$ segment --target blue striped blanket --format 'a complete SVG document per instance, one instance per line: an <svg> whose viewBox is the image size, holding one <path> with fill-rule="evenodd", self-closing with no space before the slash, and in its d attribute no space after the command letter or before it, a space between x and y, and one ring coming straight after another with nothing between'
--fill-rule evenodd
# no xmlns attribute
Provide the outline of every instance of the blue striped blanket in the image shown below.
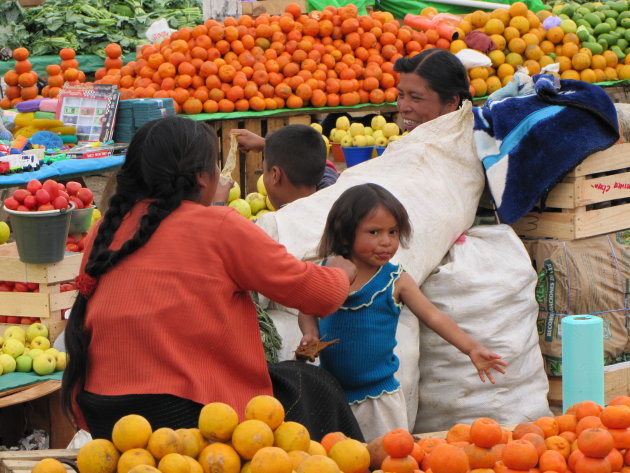
<svg viewBox="0 0 630 473"><path fill-rule="evenodd" d="M510 84L490 97L483 107L472 108L475 117L474 134L477 153L483 164L486 173L489 189L494 199L501 223L511 224L530 211L539 200L570 170L591 154L609 147L619 139L619 130L615 107L605 91L598 86L575 80L560 80L550 75L539 74L531 78L518 72Z"/></svg>

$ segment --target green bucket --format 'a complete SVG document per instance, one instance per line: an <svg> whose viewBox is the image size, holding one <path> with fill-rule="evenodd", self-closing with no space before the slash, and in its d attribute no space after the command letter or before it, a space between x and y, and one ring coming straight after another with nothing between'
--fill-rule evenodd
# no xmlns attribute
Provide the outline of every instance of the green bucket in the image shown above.
<svg viewBox="0 0 630 473"><path fill-rule="evenodd" d="M69 234L82 233L88 231L91 225L92 221L93 213L95 206L90 207L81 209L76 209L71 210L71 216L69 230Z"/></svg>
<svg viewBox="0 0 630 473"><path fill-rule="evenodd" d="M60 261L64 258L65 248L72 213L69 209L34 212L13 211L4 207L5 211L10 214L10 218L13 235L17 245L19 258L22 262L34 264L48 264Z"/></svg>

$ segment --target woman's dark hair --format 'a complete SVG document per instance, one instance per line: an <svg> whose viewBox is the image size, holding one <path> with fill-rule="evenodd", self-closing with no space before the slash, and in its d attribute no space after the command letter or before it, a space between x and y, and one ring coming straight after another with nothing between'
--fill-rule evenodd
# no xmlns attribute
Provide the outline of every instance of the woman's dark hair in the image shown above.
<svg viewBox="0 0 630 473"><path fill-rule="evenodd" d="M197 173L206 172L213 176L216 172L216 152L218 148L216 134L206 124L181 117L168 117L149 122L136 131L129 145L125 161L118 173L116 190L110 201L110 205L101 222L85 267L85 273L97 280L123 259L142 247L148 241L164 219L180 205L183 200L194 200L200 195ZM88 350L90 335L85 330L85 321L87 298L78 292L65 331L65 344L69 360L63 375L62 390L62 404L67 415L75 419L72 405L75 389L83 389L88 369ZM126 214L140 201L145 199L152 199L146 214L141 218L136 233L117 250L108 249Z"/></svg>
<svg viewBox="0 0 630 473"><path fill-rule="evenodd" d="M442 104L448 104L454 95L459 97L459 106L461 106L464 100L472 100L469 88L469 82L465 68L459 59L451 53L445 50L437 48L433 48L421 52L413 57L401 57L394 63L394 71L401 73L414 73L426 80L430 89L437 93Z"/></svg>
<svg viewBox="0 0 630 473"><path fill-rule="evenodd" d="M387 190L380 185L369 183L352 187L343 192L335 202L328 215L323 235L318 250L318 256L322 258L334 254L349 258L353 246L358 225L368 215L379 207L383 207L389 211L397 221L401 246L405 248L412 232L411 224L406 210L400 201Z"/></svg>

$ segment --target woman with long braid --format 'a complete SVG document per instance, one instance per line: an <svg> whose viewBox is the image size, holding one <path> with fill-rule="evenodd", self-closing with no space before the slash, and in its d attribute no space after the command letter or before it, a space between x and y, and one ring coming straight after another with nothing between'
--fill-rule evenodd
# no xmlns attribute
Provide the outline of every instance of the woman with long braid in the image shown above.
<svg viewBox="0 0 630 473"><path fill-rule="evenodd" d="M117 176L117 187L104 218L89 233L77 286L79 292L64 335L70 362L63 376L62 395L65 409L95 437L110 437L113 424L122 415L134 413L146 416L154 429L161 427L195 427L202 405L218 401L232 405L242 418L246 402L257 394L275 394L274 367L266 365L255 308L248 291L256 291L287 306L322 316L335 312L346 298L357 268L346 259L336 258L323 267L297 260L265 233L228 206L211 206L214 196L229 190L221 187L217 194L219 175L216 159L216 134L203 123L183 118L170 117L150 122L137 131L130 144L125 162ZM314 367L302 365L289 368L295 371L294 382L313 376ZM294 392L287 384L286 365L277 377L279 393ZM343 392L328 378L316 375L328 392L338 392L343 403ZM281 399L288 411L303 401ZM357 424L350 413L350 431ZM297 388L295 396L310 398Z"/></svg>

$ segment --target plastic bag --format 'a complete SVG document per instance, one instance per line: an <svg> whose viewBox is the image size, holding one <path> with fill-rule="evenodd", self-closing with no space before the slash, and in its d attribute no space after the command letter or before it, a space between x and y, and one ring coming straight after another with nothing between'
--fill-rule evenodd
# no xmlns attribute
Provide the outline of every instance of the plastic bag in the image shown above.
<svg viewBox="0 0 630 473"><path fill-rule="evenodd" d="M164 39L170 36L175 30L171 29L168 24L167 20L162 18L152 23L145 33L147 39L153 43L160 43Z"/></svg>
<svg viewBox="0 0 630 473"><path fill-rule="evenodd" d="M467 70L477 67L488 67L492 65L492 62L488 56L480 52L473 49L463 49L458 52L455 55L462 63Z"/></svg>

